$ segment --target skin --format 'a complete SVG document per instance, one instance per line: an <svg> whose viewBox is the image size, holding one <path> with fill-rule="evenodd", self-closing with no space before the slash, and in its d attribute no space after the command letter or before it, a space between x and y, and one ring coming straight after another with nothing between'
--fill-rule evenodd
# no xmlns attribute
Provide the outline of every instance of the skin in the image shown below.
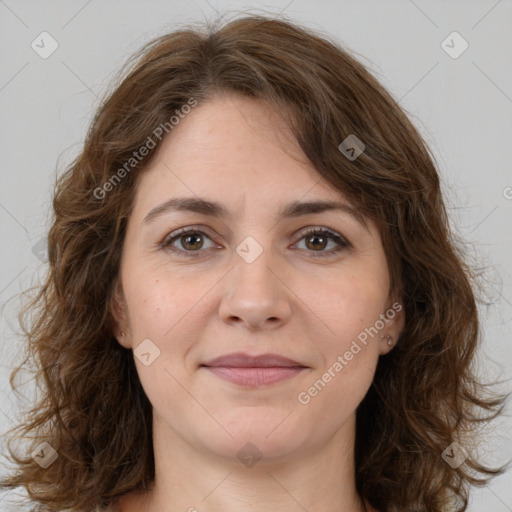
<svg viewBox="0 0 512 512"><path fill-rule="evenodd" d="M396 340L404 324L403 311L387 323L306 405L299 402L297 394L308 390L349 348L357 336L391 308L397 298L390 293L390 278L379 232L368 218L365 227L345 211L328 211L291 218L279 218L280 208L293 201L334 200L350 205L340 192L324 182L298 147L283 120L263 101L225 94L195 107L166 138L148 169L140 177L124 243L119 282L112 306L119 344L131 350L148 338L161 353L147 366L134 357L139 379L153 407L153 434L156 478L153 489L145 495L127 494L120 502L121 512L220 511L354 512L364 509L355 490L353 456L355 433L355 411L371 384L379 357L391 350L386 335ZM208 360L234 351L254 355L275 353L297 361L308 368L289 380L250 389L221 379L200 365ZM221 219L193 212L169 211L144 224L143 218L155 207L179 195L221 202L229 214ZM344 237L351 244L335 253L335 240L319 241L304 234L308 227L327 228ZM263 252L250 264L235 251L248 235L255 239ZM197 226L200 240L176 237L166 249L159 243L182 227ZM236 454L250 441L249 452L263 456L253 467L243 464Z"/></svg>

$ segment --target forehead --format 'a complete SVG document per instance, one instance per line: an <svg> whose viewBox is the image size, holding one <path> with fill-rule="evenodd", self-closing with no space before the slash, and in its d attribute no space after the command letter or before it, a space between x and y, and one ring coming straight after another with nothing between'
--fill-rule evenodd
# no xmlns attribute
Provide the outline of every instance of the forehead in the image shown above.
<svg viewBox="0 0 512 512"><path fill-rule="evenodd" d="M161 202L173 195L223 198L223 202L235 205L242 200L246 201L253 198L268 207L277 202L288 202L314 194L315 198L338 200L343 198L342 193L328 185L305 156L286 123L272 106L261 100L234 95L217 97L197 106L179 122L163 141L148 169L143 172L138 184L137 203L148 203Z"/></svg>

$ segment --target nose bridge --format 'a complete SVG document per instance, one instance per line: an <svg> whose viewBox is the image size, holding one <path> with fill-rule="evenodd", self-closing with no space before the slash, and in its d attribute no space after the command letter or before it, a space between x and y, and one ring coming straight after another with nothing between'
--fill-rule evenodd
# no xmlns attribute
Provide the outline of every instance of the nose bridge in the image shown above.
<svg viewBox="0 0 512 512"><path fill-rule="evenodd" d="M271 268L276 266L276 262L269 244L264 248L253 236L249 236L239 243L235 250L236 254L233 255L234 272L237 277L238 289L243 285L248 285L254 287L254 294L266 294L272 287L272 282L275 278L275 272Z"/></svg>
<svg viewBox="0 0 512 512"><path fill-rule="evenodd" d="M285 321L289 318L290 312L289 298L286 292L286 287L277 276L279 263L273 256L273 252L270 247L264 247L252 236L248 236L236 246L232 263L234 268L229 274L229 280L224 292L220 309L220 314L225 321L243 323L248 327L262 327L268 324L276 325Z"/></svg>

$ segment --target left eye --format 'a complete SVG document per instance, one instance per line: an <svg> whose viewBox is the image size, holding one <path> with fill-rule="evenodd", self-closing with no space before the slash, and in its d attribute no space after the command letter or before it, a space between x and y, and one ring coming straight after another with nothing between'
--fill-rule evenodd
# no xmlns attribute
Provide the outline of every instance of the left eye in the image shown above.
<svg viewBox="0 0 512 512"><path fill-rule="evenodd" d="M169 236L160 244L161 248L166 248L175 252L192 256L200 255L201 249L209 249L215 247L215 245L209 236L202 231L196 228L184 228ZM297 246L304 240L305 250L308 252L315 253L312 257L325 257L331 255L349 247L350 245L343 237L334 232L324 228L314 228L302 234ZM210 241L210 247L205 247L205 239ZM180 242L181 247L176 247L175 242ZM331 244L330 250L324 250ZM304 247L299 247L300 249L304 249Z"/></svg>
<svg viewBox="0 0 512 512"><path fill-rule="evenodd" d="M162 248L169 248L173 250L190 253L193 252L199 252L199 249L202 249L204 244L202 239L206 238L212 241L207 235L198 229L190 228L185 228L174 234L172 234L163 241L161 245ZM181 245L181 249L177 248L173 245L175 241L179 241Z"/></svg>
<svg viewBox="0 0 512 512"><path fill-rule="evenodd" d="M330 230L323 228L315 228L305 232L299 241L305 240L305 246L309 249L314 249L310 252L318 253L313 256L315 257L324 257L329 256L349 247L350 245L348 241L338 234ZM334 244L334 248L328 251L323 250L329 245L329 241Z"/></svg>

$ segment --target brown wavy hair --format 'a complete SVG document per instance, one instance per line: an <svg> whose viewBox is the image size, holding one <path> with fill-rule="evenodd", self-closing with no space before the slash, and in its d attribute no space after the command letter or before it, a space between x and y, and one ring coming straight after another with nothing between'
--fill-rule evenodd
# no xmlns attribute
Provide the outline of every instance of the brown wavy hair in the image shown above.
<svg viewBox="0 0 512 512"><path fill-rule="evenodd" d="M155 39L133 57L96 113L81 152L57 180L53 201L53 221L48 238L49 269L45 280L19 314L27 342L24 362L11 373L11 387L17 372L31 360L36 366L35 380L43 392L23 423L10 430L9 454L15 468L2 482L3 489L24 487L41 511L68 509L75 511L109 510L125 493L148 490L154 478L151 406L138 379L131 351L121 347L115 338L111 302L117 280L124 235L138 179L157 151L153 151L107 190L105 185L159 127L193 98L199 105L220 94L233 93L264 100L283 115L306 156L325 180L341 192L377 223L387 256L392 287L402 299L407 322L395 349L379 361L373 384L358 409L355 455L357 491L380 511L404 510L422 512L465 511L470 485L481 485L501 470L482 466L471 453L481 425L501 412L506 397L492 393L475 377L473 362L480 337L474 272L466 261L461 243L451 232L434 160L422 138L394 99L361 63L329 38L285 20L250 14L223 24L193 25ZM470 452L464 464L454 469L440 455L454 440ZM45 470L29 455L44 440L58 452L58 458ZM337 146L352 133L366 145L363 154L350 161ZM11 446L12 440L30 444L17 453Z"/></svg>

